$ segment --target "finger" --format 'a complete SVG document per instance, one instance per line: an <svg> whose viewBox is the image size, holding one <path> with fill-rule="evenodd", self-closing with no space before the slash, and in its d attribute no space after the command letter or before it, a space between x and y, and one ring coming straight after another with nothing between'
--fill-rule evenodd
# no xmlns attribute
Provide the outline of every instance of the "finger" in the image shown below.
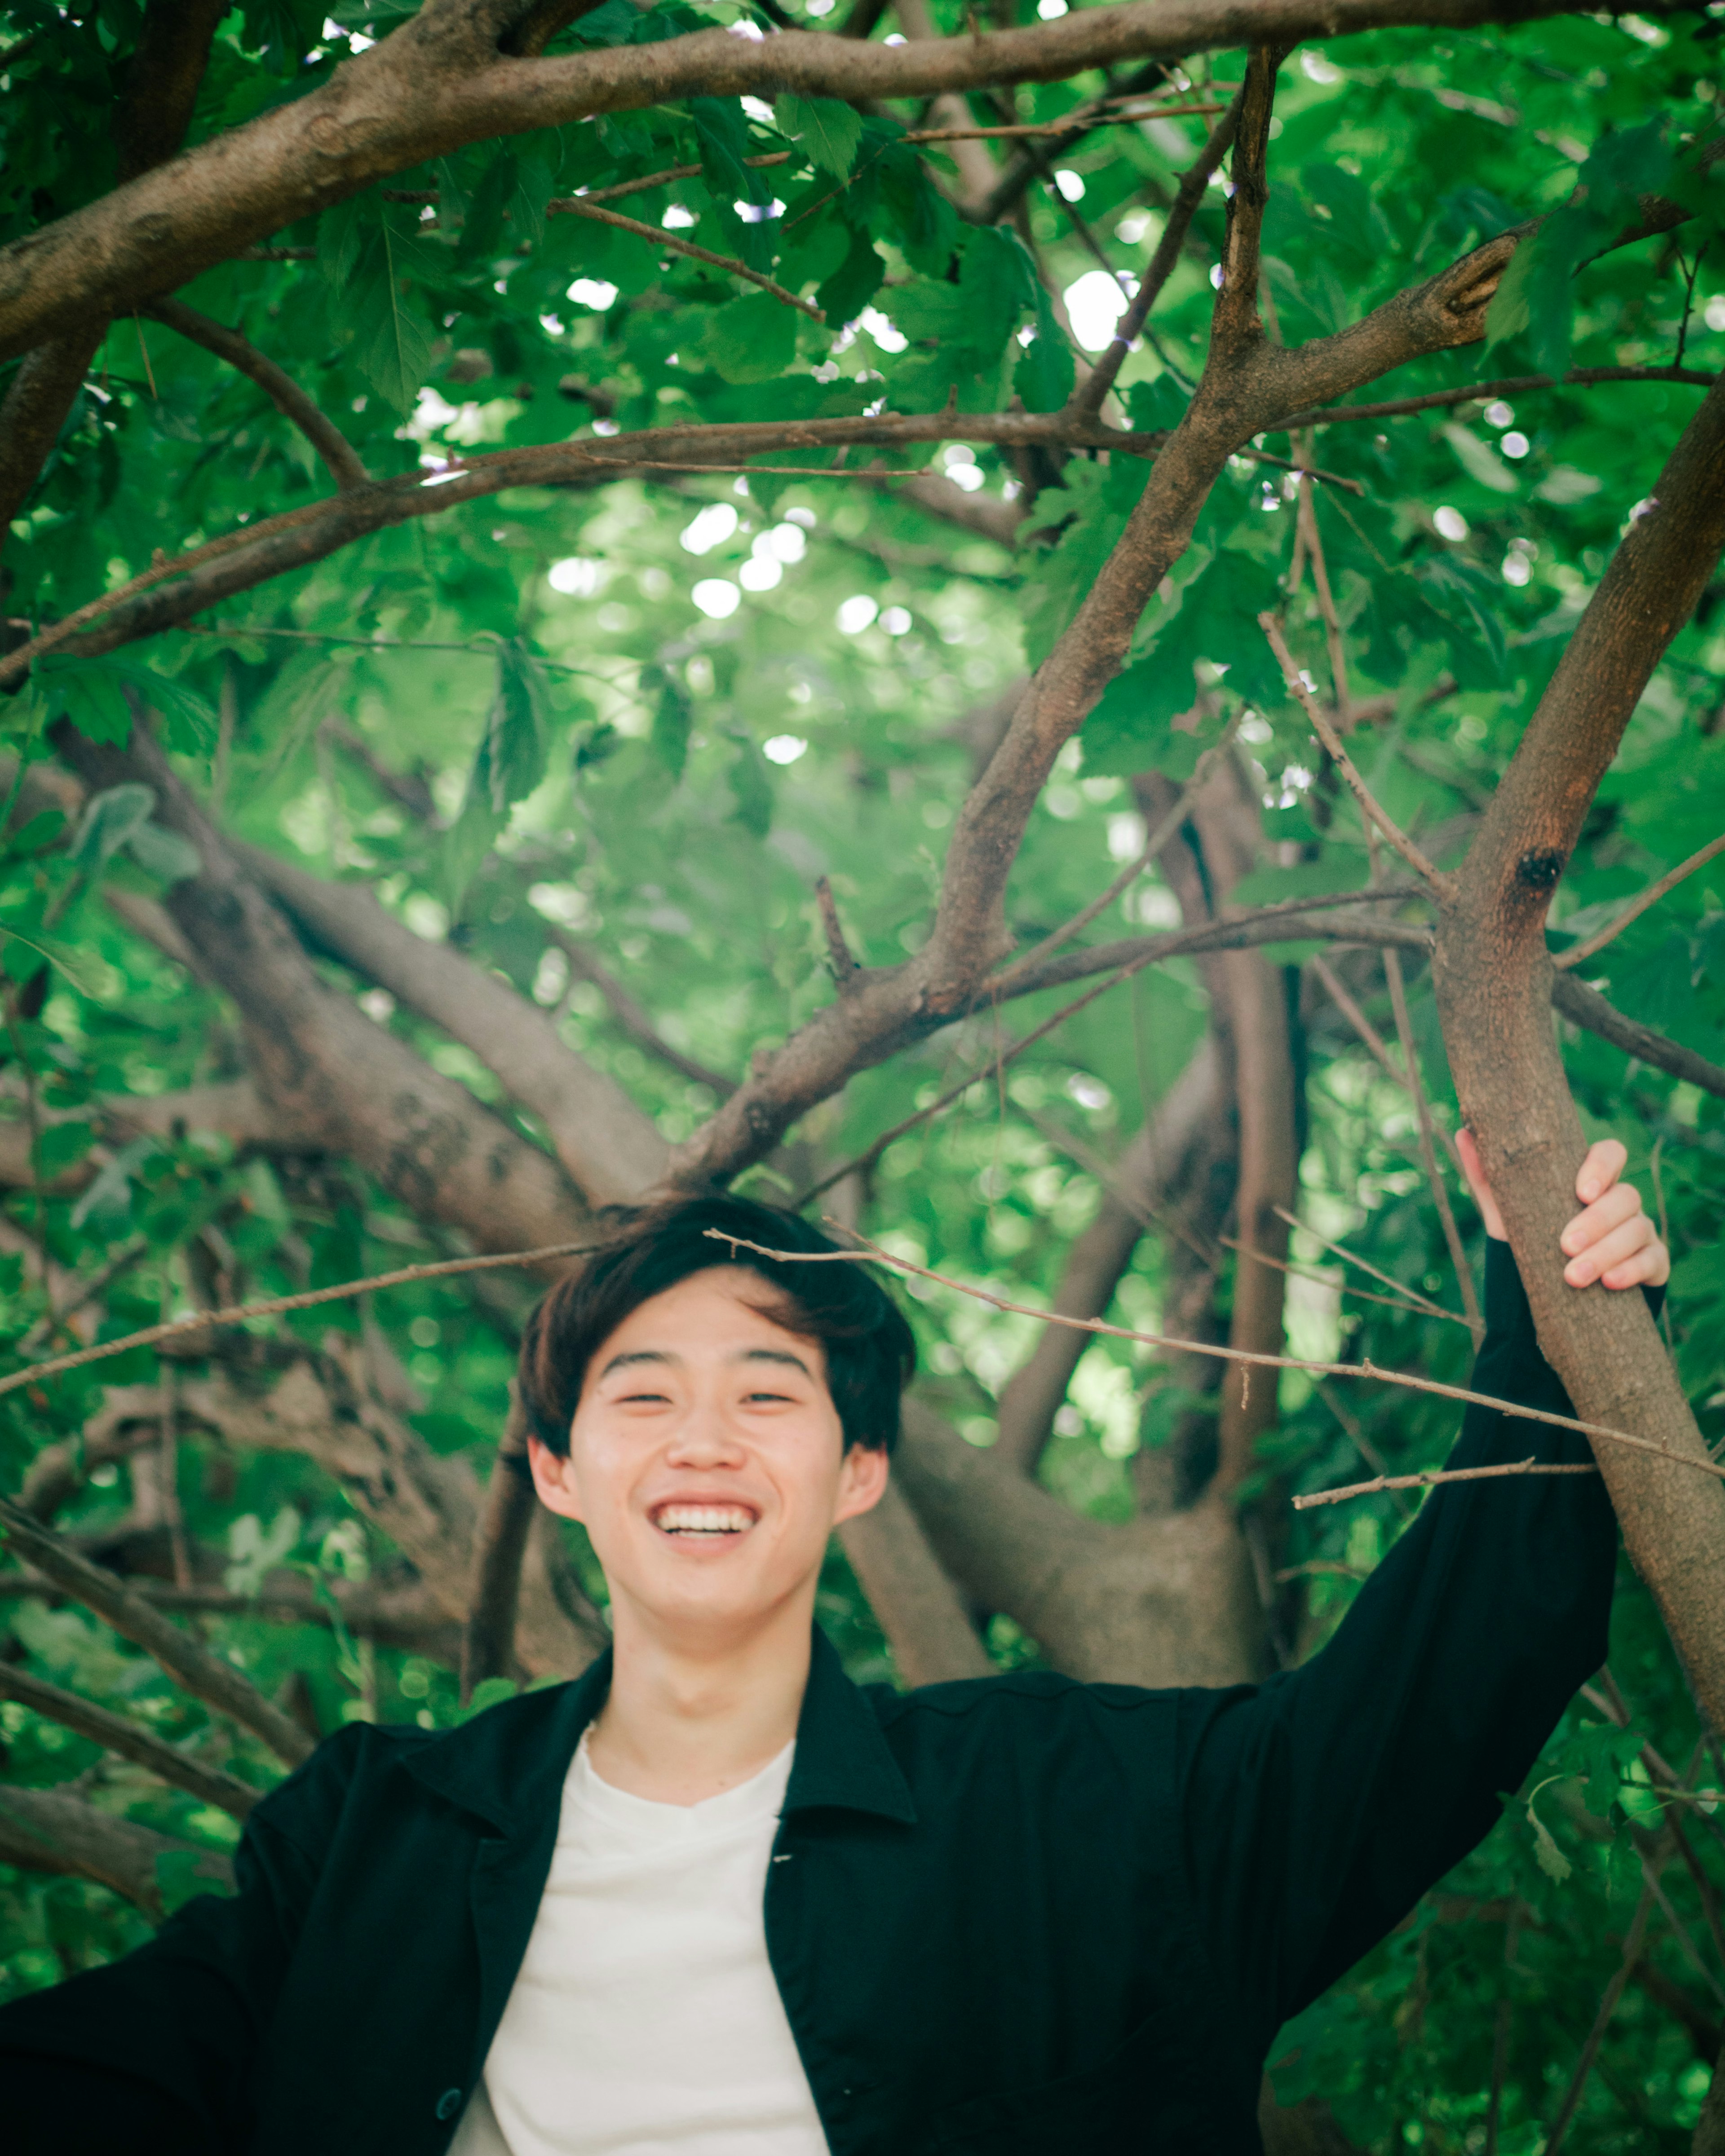
<svg viewBox="0 0 1725 2156"><path fill-rule="evenodd" d="M1585 1286L1629 1260L1657 1240L1656 1232L1645 1215L1638 1212L1566 1265L1563 1278L1573 1286Z"/></svg>
<svg viewBox="0 0 1725 2156"><path fill-rule="evenodd" d="M1664 1285L1670 1277L1670 1256L1666 1246L1656 1236L1624 1263L1615 1266L1601 1276L1603 1286L1615 1291L1640 1285L1656 1286Z"/></svg>
<svg viewBox="0 0 1725 2156"><path fill-rule="evenodd" d="M1503 1240L1506 1233L1482 1164L1476 1141L1470 1129L1464 1126L1457 1132L1457 1151L1488 1238Z"/></svg>
<svg viewBox="0 0 1725 2156"><path fill-rule="evenodd" d="M1585 1204L1591 1204L1615 1185L1627 1163L1627 1149L1616 1139L1604 1139L1591 1144L1578 1173L1575 1188L1577 1196Z"/></svg>
<svg viewBox="0 0 1725 2156"><path fill-rule="evenodd" d="M1634 1185L1616 1183L1583 1212L1573 1217L1562 1233L1559 1244L1566 1255L1573 1256L1589 1249L1625 1221L1640 1214L1640 1196Z"/></svg>

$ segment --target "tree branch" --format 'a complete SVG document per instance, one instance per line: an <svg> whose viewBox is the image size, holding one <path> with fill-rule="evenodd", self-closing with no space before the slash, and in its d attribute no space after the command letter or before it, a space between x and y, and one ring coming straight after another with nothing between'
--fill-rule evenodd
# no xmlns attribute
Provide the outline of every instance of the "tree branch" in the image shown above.
<svg viewBox="0 0 1725 2156"><path fill-rule="evenodd" d="M260 387L278 410L303 434L325 465L339 490L368 485L370 476L357 452L314 402L285 371L240 334L177 300L167 298L151 302L141 311L225 362Z"/></svg>
<svg viewBox="0 0 1725 2156"><path fill-rule="evenodd" d="M324 984L283 916L259 890L140 726L126 750L91 745L62 721L51 731L55 747L93 788L137 781L155 789L158 819L192 841L200 853L201 872L172 888L167 909L208 972L240 1010L249 1060L261 1097L300 1130L320 1132L327 1150L347 1154L417 1214L462 1227L482 1248L546 1247L578 1240L588 1220L583 1205L558 1165L361 1011L351 998Z"/></svg>
<svg viewBox="0 0 1725 2156"><path fill-rule="evenodd" d="M617 1084L562 1043L547 1014L492 973L451 947L422 938L387 911L365 885L327 881L260 848L230 842L236 860L284 908L310 940L470 1049L495 1075L512 1100L542 1120L563 1168L588 1206L634 1200L660 1178L669 1151L650 1122Z"/></svg>
<svg viewBox="0 0 1725 2156"><path fill-rule="evenodd" d="M1717 377L1704 371L1673 367L1611 367L1572 369L1560 377L1538 375L1501 378L1399 399L1362 405L1330 406L1291 414L1266 432L1296 431L1320 426L1369 422L1475 402L1491 402L1557 386L1589 386L1616 382L1667 382L1710 387Z"/></svg>
<svg viewBox="0 0 1725 2156"><path fill-rule="evenodd" d="M824 311L794 295L765 274L752 269L738 259L723 256L656 227L614 212L581 196L552 198L545 204L547 213L572 214L602 223L647 239L661 250L697 260L753 284L770 295L819 323L825 321Z"/></svg>
<svg viewBox="0 0 1725 2156"><path fill-rule="evenodd" d="M1214 1040L1207 1032L1183 1071L1122 1153L1092 1221L1074 1240L1068 1251L1052 1306L1065 1316L1105 1315L1147 1221L1169 1187L1176 1183L1214 1109L1220 1076ZM998 1398L995 1458L1023 1473L1030 1474L1042 1452L1078 1363L1091 1342L1081 1332L1052 1323L1044 1329L1030 1354L1007 1382Z"/></svg>
<svg viewBox="0 0 1725 2156"><path fill-rule="evenodd" d="M1399 953L1388 947L1381 953L1406 1075L1404 1083L1414 1105L1419 1128L1422 1164L1460 1289L1463 1307L1476 1352L1483 1342L1486 1328L1445 1183L1438 1168L1434 1137L1435 1126L1419 1067Z"/></svg>
<svg viewBox="0 0 1725 2156"><path fill-rule="evenodd" d="M1156 301L1178 261L1194 218L1215 171L1233 143L1240 121L1247 86L1242 83L1226 113L1210 132L1196 161L1183 175L1154 252L1127 311L1116 326L1110 343L1072 400L1076 408L1098 413L1132 343L1140 336Z"/></svg>
<svg viewBox="0 0 1725 2156"><path fill-rule="evenodd" d="M121 1757L239 1819L244 1819L264 1793L224 1771L208 1766L127 1719L11 1665L0 1663L0 1697L9 1698Z"/></svg>
<svg viewBox="0 0 1725 2156"><path fill-rule="evenodd" d="M1581 943L1558 954L1553 963L1560 971L1574 968L1594 957L1667 892L1725 850L1725 834L1708 843L1639 894L1620 913Z"/></svg>
<svg viewBox="0 0 1725 2156"><path fill-rule="evenodd" d="M1599 1471L1595 1465L1568 1463L1542 1463L1531 1457L1519 1462L1445 1471L1426 1471L1399 1476L1380 1475L1368 1481L1317 1492L1296 1494L1291 1502L1296 1510L1312 1509L1375 1494L1474 1481L1529 1475L1592 1475Z"/></svg>
<svg viewBox="0 0 1725 2156"><path fill-rule="evenodd" d="M1368 824L1374 826L1440 899L1452 896L1454 880L1435 867L1378 804L1353 762L1333 726L1296 667L1274 616L1266 612L1258 621L1281 668L1286 686L1304 709L1325 750L1342 773Z"/></svg>
<svg viewBox="0 0 1725 2156"><path fill-rule="evenodd" d="M471 1581L462 1645L461 1697L466 1703L477 1686L492 1678L514 1676L516 1667L515 1647L522 1564L537 1503L527 1458L527 1419L512 1386L509 1418L495 1457L473 1538Z"/></svg>
<svg viewBox="0 0 1725 2156"><path fill-rule="evenodd" d="M1242 26L1232 0L1132 0L1022 28L896 47L809 33L752 42L714 28L656 43L525 60L501 55L485 43L478 17L436 0L304 98L268 111L0 251L0 359L37 346L86 316L126 311L384 177L475 141L699 96L795 94L858 100L927 96L1016 81L1060 80L1090 68L1156 55L1170 59L1239 42ZM1255 0L1250 34L1282 44L1401 23L1455 26L1567 12L1553 0L1336 0L1316 13L1307 0Z"/></svg>
<svg viewBox="0 0 1725 2156"><path fill-rule="evenodd" d="M1632 1419L1672 1463L1712 1465L1651 1318L1640 1300L1565 1285L1558 1238L1574 1206L1574 1177L1587 1147L1548 1016L1555 973L1545 944L1545 915L1595 793L1653 670L1696 606L1725 544L1725 384L1715 384L1682 435L1599 582L1483 817L1464 871L1441 915L1433 968L1452 1070L1529 1294L1543 1352L1590 1420ZM1599 1453L1631 1557L1658 1601L1706 1718L1725 1730L1725 1491L1609 1448Z"/></svg>
<svg viewBox="0 0 1725 2156"><path fill-rule="evenodd" d="M115 1631L148 1653L188 1692L253 1732L291 1767L308 1757L312 1743L299 1724L273 1705L230 1663L212 1654L107 1572L77 1553L68 1543L13 1502L0 1497L0 1530L15 1554L100 1616Z"/></svg>
<svg viewBox="0 0 1725 2156"><path fill-rule="evenodd" d="M735 1091L736 1081L683 1055L665 1039L649 1014L587 944L569 932L548 923L547 931L551 942L565 954L572 973L597 988L620 1030L644 1051L694 1083L707 1087L721 1100Z"/></svg>
<svg viewBox="0 0 1725 2156"><path fill-rule="evenodd" d="M0 406L0 533L18 515L35 488L94 357L107 332L105 321L72 327L28 354L17 371Z"/></svg>
<svg viewBox="0 0 1725 2156"><path fill-rule="evenodd" d="M138 1907L151 1921L159 1922L165 1912L157 1868L159 1857L193 1851L199 1860L198 1870L217 1891L232 1887L230 1862L218 1853L107 1813L57 1791L31 1789L8 1783L0 1789L0 1861L23 1869L84 1878L112 1889Z"/></svg>
<svg viewBox="0 0 1725 2156"><path fill-rule="evenodd" d="M1608 1040L1633 1057L1721 1098L1725 1098L1725 1069L1616 1010L1605 998L1568 973L1558 972L1552 983L1552 999L1561 1016Z"/></svg>
<svg viewBox="0 0 1725 2156"><path fill-rule="evenodd" d="M875 1510L845 1523L838 1532L845 1553L890 1644L900 1676L911 1686L993 1675L994 1666L955 1589L895 1476Z"/></svg>

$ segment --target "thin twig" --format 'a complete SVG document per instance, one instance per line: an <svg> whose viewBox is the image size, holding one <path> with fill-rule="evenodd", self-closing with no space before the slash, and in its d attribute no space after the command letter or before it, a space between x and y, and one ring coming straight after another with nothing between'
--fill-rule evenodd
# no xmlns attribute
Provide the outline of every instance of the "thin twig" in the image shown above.
<svg viewBox="0 0 1725 2156"><path fill-rule="evenodd" d="M1247 1243L1224 1236L1219 1239L1223 1245L1292 1277L1326 1286L1337 1293L1369 1301L1409 1316L1426 1317L1432 1314L1429 1306L1355 1286L1351 1281L1311 1269L1295 1261L1276 1258Z"/></svg>
<svg viewBox="0 0 1725 2156"><path fill-rule="evenodd" d="M1476 1350L1485 1338L1485 1322L1445 1185L1438 1168L1434 1137L1434 1122L1419 1069L1399 953L1386 947L1382 956L1406 1074L1406 1083L1416 1110L1422 1163L1459 1286L1466 1318Z"/></svg>
<svg viewBox="0 0 1725 2156"><path fill-rule="evenodd" d="M1217 763L1231 746L1245 714L1244 705L1229 724L1219 741L1204 752L1173 803L1149 833L1137 855L1119 873L1101 894L1014 963L1015 968L1040 961L1065 944L1117 901L1155 860L1189 815L1194 800Z"/></svg>
<svg viewBox="0 0 1725 2156"><path fill-rule="evenodd" d="M1291 1213L1278 1206L1272 1209L1290 1228L1307 1235L1339 1259L1357 1266L1409 1300L1423 1314L1466 1325L1466 1318L1403 1283L1346 1247L1326 1237Z"/></svg>
<svg viewBox="0 0 1725 2156"><path fill-rule="evenodd" d="M1337 1401L1332 1388L1323 1379L1317 1380L1315 1389L1362 1456L1378 1475L1388 1476L1392 1471L1385 1456L1367 1435L1362 1424ZM1391 1493L1395 1509L1404 1522L1413 1517L1414 1508L1405 1493L1399 1491Z"/></svg>
<svg viewBox="0 0 1725 2156"><path fill-rule="evenodd" d="M1190 225L1210 180L1235 138L1246 88L1242 82L1224 117L1211 131L1193 166L1183 175L1154 252L1129 305L1113 329L1111 342L1072 399L1076 408L1098 413L1132 345L1142 332L1150 313L1179 259Z"/></svg>
<svg viewBox="0 0 1725 2156"><path fill-rule="evenodd" d="M1389 1077L1406 1091L1405 1075L1397 1069L1386 1045L1343 983L1321 954L1315 954L1308 963L1332 998ZM1459 1154L1453 1136L1442 1124L1435 1124L1435 1133L1458 1173L1463 1173Z"/></svg>
<svg viewBox="0 0 1725 2156"><path fill-rule="evenodd" d="M842 990L860 968L848 944L829 879L824 875L815 882L815 894L828 949L829 964L834 980Z"/></svg>
<svg viewBox="0 0 1725 2156"><path fill-rule="evenodd" d="M801 299L764 274L752 269L738 259L726 257L655 227L599 206L586 198L575 196L551 199L545 204L546 213L576 214L649 239L655 245L726 271L749 282L819 324L826 320L824 310Z"/></svg>
<svg viewBox="0 0 1725 2156"><path fill-rule="evenodd" d="M1356 406L1328 406L1295 413L1262 431L1277 433L1343 424L1372 421L1475 402L1490 402L1556 386L1589 386L1621 382L1672 382L1708 388L1718 378L1713 372L1678 367L1627 366L1574 369L1560 377L1537 375L1504 378L1403 398Z"/></svg>
<svg viewBox="0 0 1725 2156"><path fill-rule="evenodd" d="M1314 586L1326 634L1339 733L1346 734L1351 726L1351 706L1344 637L1333 597L1316 512L1314 490L1309 472L1302 474L1298 482L1297 531L1312 560ZM1293 445L1301 462L1311 464L1312 454L1309 434L1303 443L1296 439Z"/></svg>
<svg viewBox="0 0 1725 2156"><path fill-rule="evenodd" d="M167 1339L317 1306L407 1283L508 1266L526 1267L555 1259L588 1254L598 1245L566 1243L526 1250L426 1263L290 1296L263 1299L219 1309L191 1313L80 1351L31 1363L0 1378L0 1395L138 1348L147 1347Z"/></svg>
<svg viewBox="0 0 1725 2156"><path fill-rule="evenodd" d="M1681 1453L1630 1434L1475 1391L1383 1368L1368 1360L1355 1363L1323 1362L1148 1332L1111 1324L1100 1318L1076 1317L1014 1301L898 1256L839 1222L829 1224L852 1236L861 1247L812 1253L773 1249L716 1229L703 1231L709 1238L780 1261L794 1264L829 1262L876 1263L948 1288L1004 1313L1024 1315L1043 1322L1183 1353L1194 1353L1258 1368L1300 1370L1319 1376L1358 1378L1486 1408L1507 1415L1608 1440L1678 1465L1725 1479L1725 1466ZM1296 1502L1322 1502L1321 1496Z"/></svg>
<svg viewBox="0 0 1725 2156"><path fill-rule="evenodd" d="M1558 969L1568 969L1592 957L1671 890L1725 850L1725 834L1721 835L1697 851L1639 894L1620 914L1583 942L1559 954L1553 962Z"/></svg>
<svg viewBox="0 0 1725 2156"><path fill-rule="evenodd" d="M1352 761L1317 699L1310 692L1296 666L1274 617L1266 612L1259 616L1259 624L1281 665L1287 688L1301 705L1324 747L1353 793L1364 816L1378 829L1390 844L1440 897L1447 901L1454 896L1455 879L1437 869L1378 803Z"/></svg>
<svg viewBox="0 0 1725 2156"><path fill-rule="evenodd" d="M1366 1481L1309 1494L1296 1495L1291 1501L1294 1509L1311 1509L1379 1492L1404 1491L1450 1483L1526 1475L1592 1475L1599 1471L1594 1464L1542 1463L1531 1457L1522 1461L1461 1470L1427 1471L1394 1476L1380 1476Z"/></svg>
<svg viewBox="0 0 1725 2156"><path fill-rule="evenodd" d="M264 1794L228 1773L203 1764L135 1723L98 1705L8 1664L0 1663L0 1697L9 1698L112 1753L142 1766L162 1779L242 1820Z"/></svg>
<svg viewBox="0 0 1725 2156"><path fill-rule="evenodd" d="M1633 1969L1640 1958L1655 1897L1651 1887L1645 1886L1625 1941L1621 1962L1605 1989L1571 2082L1544 2146L1544 2156L1557 2156L1573 2119L1605 2034Z"/></svg>

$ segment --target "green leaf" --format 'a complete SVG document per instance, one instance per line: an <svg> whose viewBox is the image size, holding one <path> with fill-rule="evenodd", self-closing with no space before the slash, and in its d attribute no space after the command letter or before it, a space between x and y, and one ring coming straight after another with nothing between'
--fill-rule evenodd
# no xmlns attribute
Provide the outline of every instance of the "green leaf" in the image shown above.
<svg viewBox="0 0 1725 2156"><path fill-rule="evenodd" d="M1026 409L1034 413L1048 413L1060 409L1070 396L1076 377L1074 357L1045 296L1038 300L1035 336L1022 352L1014 369L1013 386Z"/></svg>
<svg viewBox="0 0 1725 2156"><path fill-rule="evenodd" d="M773 807L773 790L766 763L754 742L740 733L733 735L737 752L726 777L735 804L732 819L757 839L764 839L771 827Z"/></svg>
<svg viewBox="0 0 1725 2156"><path fill-rule="evenodd" d="M807 100L787 92L775 100L774 116L781 132L802 143L814 163L838 179L845 179L851 171L862 134L862 118L852 107L837 100L821 98Z"/></svg>
<svg viewBox="0 0 1725 2156"><path fill-rule="evenodd" d="M694 97L687 105L695 127L699 161L716 203L726 207L737 201L754 202L763 198L758 177L743 162L748 151L747 125L738 98Z"/></svg>
<svg viewBox="0 0 1725 2156"><path fill-rule="evenodd" d="M797 316L792 309L766 293L737 299L712 311L695 345L696 355L705 361L726 381L740 385L771 380L783 373L794 358Z"/></svg>
<svg viewBox="0 0 1725 2156"><path fill-rule="evenodd" d="M142 867L170 885L198 876L203 865L198 847L182 835L153 823L145 822L127 835L127 847Z"/></svg>
<svg viewBox="0 0 1725 2156"><path fill-rule="evenodd" d="M128 783L90 797L69 851L74 867L86 875L96 875L111 856L152 815L157 797L152 788L141 783Z"/></svg>
<svg viewBox="0 0 1725 2156"><path fill-rule="evenodd" d="M655 754L675 779L681 779L686 765L691 722L688 703L676 683L668 676L665 680L653 720L649 740Z"/></svg>
<svg viewBox="0 0 1725 2156"><path fill-rule="evenodd" d="M1561 1775L1547 1778L1530 1794L1526 1804L1527 1815L1534 1835L1536 1859L1542 1871L1559 1886L1568 1881L1574 1867L1536 1810L1534 1799L1553 1782L1566 1779Z"/></svg>
<svg viewBox="0 0 1725 2156"><path fill-rule="evenodd" d="M1005 227L982 227L973 231L965 252L957 288L965 308L963 341L986 361L995 357L1027 309L1037 309L1040 321L1044 301L1031 259L1016 234Z"/></svg>

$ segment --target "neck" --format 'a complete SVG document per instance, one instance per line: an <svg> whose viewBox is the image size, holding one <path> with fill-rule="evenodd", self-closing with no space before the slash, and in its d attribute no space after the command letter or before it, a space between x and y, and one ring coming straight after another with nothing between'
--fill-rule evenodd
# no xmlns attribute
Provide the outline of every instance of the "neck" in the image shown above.
<svg viewBox="0 0 1725 2156"><path fill-rule="evenodd" d="M621 1600L614 1603L614 1671L610 1692L591 1731L588 1755L603 1779L633 1794L662 1803L691 1805L740 1784L760 1771L794 1738L809 1667L813 1595L796 1597L745 1633L710 1637L672 1631Z"/></svg>

